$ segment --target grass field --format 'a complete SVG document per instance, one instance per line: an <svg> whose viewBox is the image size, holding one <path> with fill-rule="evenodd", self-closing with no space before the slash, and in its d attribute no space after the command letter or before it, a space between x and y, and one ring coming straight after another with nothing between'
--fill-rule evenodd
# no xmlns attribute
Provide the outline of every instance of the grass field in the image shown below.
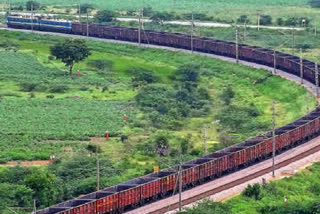
<svg viewBox="0 0 320 214"><path fill-rule="evenodd" d="M254 69L225 62L202 56L162 50L142 48L127 45L113 44L87 40L92 53L89 58L75 66L75 70L80 70L81 76L74 75L71 77L66 74L67 68L60 62L50 57L49 47L59 41L64 41L61 37L33 35L12 32L0 31L0 44L10 44L19 48L18 52L0 49L0 147L0 162L4 163L11 160L30 160L49 159L50 155L55 154L57 158L56 163L47 167L43 167L42 171L55 178L57 183L62 182L59 187L52 187L52 191L65 191L49 203L53 203L95 190L94 173L85 176L89 166L83 163L94 164L96 159L87 149L89 145L98 145L101 150L99 157L106 160L108 168L102 177L101 187L105 187L152 171L154 165L158 165L162 168L174 164L181 145L185 142L184 159L187 160L201 155L203 150L202 139L202 126L217 120L222 121L208 130L208 149L212 151L240 141L256 134L270 130L271 124L271 104L273 99L277 101L277 126L283 125L296 119L315 107L316 103L309 93L302 87L279 77L272 77L267 71ZM173 105L176 101L171 95L177 93L180 87L186 87L172 77L183 65L198 65L199 80L195 87L185 98L192 98L199 102L195 96L200 96L200 91L205 94L204 107L199 109L191 109L189 116L183 117L178 115L179 108ZM168 113L163 114L141 107L135 96L142 94L143 89L153 86L162 90L143 101L154 103L167 103ZM136 74L132 70L136 72L146 68L157 77L157 83L142 86L142 90L135 88L133 80ZM166 136L170 149L169 154L164 157L159 156L152 152L158 136ZM24 185L32 190L36 194L40 193L27 183L11 181L9 188L19 188L14 185ZM48 205L47 198L41 194L38 206ZM229 100L225 100L227 89L232 87L233 93ZM112 137L107 141L101 138L107 129ZM221 134L229 138L227 143L219 144ZM11 175L22 169L5 172L4 177ZM125 124L122 119L123 114L127 115L129 121ZM102 65L97 66L97 59ZM14 199L12 206L18 201ZM32 170L23 176L28 176Z"/></svg>

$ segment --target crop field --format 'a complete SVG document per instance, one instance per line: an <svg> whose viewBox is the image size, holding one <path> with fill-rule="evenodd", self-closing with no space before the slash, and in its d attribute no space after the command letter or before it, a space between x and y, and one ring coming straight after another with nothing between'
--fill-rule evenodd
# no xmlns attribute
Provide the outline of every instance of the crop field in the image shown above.
<svg viewBox="0 0 320 214"><path fill-rule="evenodd" d="M192 12L197 13L203 13L217 21L221 21L231 23L236 21L236 19L242 15L248 15L251 23L256 24L257 18L257 10L260 10L260 13L264 15L271 15L275 21L278 18L288 18L293 16L293 11L295 17L308 17L312 20L319 20L316 9L312 9L308 4L308 0L270 0L266 1L260 0L240 0L242 1L234 0L227 1L219 0L165 0L161 1L149 0L124 0L120 1L114 0L107 1L99 0L87 1L89 0L69 1L56 0L58 1L38 0L42 4L48 6L47 11L52 12L63 12L65 8L76 8L76 5L80 3L84 4L88 3L93 5L97 9L107 9L121 11L137 11L138 9L150 7L155 11L160 11L173 12L179 15ZM20 0L14 0L11 2L15 5L22 5L25 3Z"/></svg>
<svg viewBox="0 0 320 214"><path fill-rule="evenodd" d="M315 107L317 101L302 87L262 70L231 64L207 57L163 50L140 48L128 45L115 44L86 40L93 54L84 61L76 64L74 70L80 72L80 77L75 72L71 77L67 73L67 68L59 61L50 56L50 46L65 39L61 37L0 31L0 162L31 160L48 160L53 153L57 158L56 162L40 169L31 169L23 173L26 178L33 173L43 173L54 177L56 186L51 187L55 197L49 200L26 181L0 181L0 185L5 185L8 190L25 187L39 195L39 206L44 206L95 190L94 164L96 158L90 149L94 146L98 148L99 156L105 163L101 179L101 187L109 186L152 171L154 164L163 168L176 163L177 155L182 147L185 161L203 154L202 133L202 125L219 121L208 130L208 143L209 151L213 151L241 141L251 136L271 129L271 100L277 100L277 126L281 126L298 118ZM193 85L184 84L182 73L187 68L194 69L199 76ZM160 138L168 142L169 150L164 156L154 152ZM27 170L21 167L3 170L3 177ZM20 205L29 206L27 202L17 199L9 200L12 206ZM138 82L145 75L152 79L152 83ZM107 129L110 134L110 140L105 140L102 136ZM123 114L127 115L127 122L123 121ZM188 94L182 89L187 86ZM181 96L186 100L181 102Z"/></svg>

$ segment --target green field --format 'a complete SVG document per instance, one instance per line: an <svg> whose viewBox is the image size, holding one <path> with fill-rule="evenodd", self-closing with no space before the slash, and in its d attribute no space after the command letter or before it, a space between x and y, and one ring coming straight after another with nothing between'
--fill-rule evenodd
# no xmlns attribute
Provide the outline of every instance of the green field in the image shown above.
<svg viewBox="0 0 320 214"><path fill-rule="evenodd" d="M244 193L241 195L228 200L224 203L215 203L208 201L201 203L195 208L181 213L190 214L207 214L211 213L228 214L274 214L297 213L320 213L319 206L320 203L319 198L319 192L320 164L316 162L316 164L289 178L285 178L280 181L273 181L267 184L261 185L256 197L248 195L244 197ZM284 197L287 197L287 204L284 203Z"/></svg>
<svg viewBox="0 0 320 214"><path fill-rule="evenodd" d="M208 151L214 151L271 129L271 100L277 100L277 126L281 126L298 118L314 108L316 104L315 99L302 87L279 77L273 77L266 71L224 62L207 57L163 50L140 48L128 45L112 44L90 40L86 41L93 55L75 66L75 70L79 70L81 75L69 76L63 64L50 56L49 47L65 39L61 37L47 36L0 31L0 97L0 162L31 160L48 160L51 154L55 154L58 160L53 164L39 168L26 169L21 167L9 169L3 168L3 177L23 175L20 180L6 181L0 180L4 190L12 192L13 198L4 198L12 206L29 206L30 198L37 198L37 206L42 207L95 190L94 166L96 157L88 150L88 146L97 145L100 150L99 158L105 162L101 180L101 187L106 187L152 171L154 164L163 168L176 163L180 148L182 148L184 161L203 154L202 127L205 123L211 125L208 131ZM160 157L155 151L158 139L166 139L169 146L168 153ZM181 74L189 68L194 69L199 77L192 83ZM135 81L149 74L155 82L149 83ZM26 194L26 201L21 201L17 188ZM36 183L49 182L49 187L38 188ZM107 129L112 137L107 141L102 138ZM122 119L123 114L127 114L128 120L125 124ZM52 194L45 194L46 188L51 188ZM137 88L137 84L142 84L142 89ZM219 124L211 122L221 120ZM1 211L4 205L0 203Z"/></svg>
<svg viewBox="0 0 320 214"><path fill-rule="evenodd" d="M240 0L242 1L234 0L227 1L217 0L165 0L161 1L149 0L124 0L120 1L114 0L107 1L97 0L92 1L84 0L80 0L81 4L90 3L97 9L107 9L119 11L121 14L125 11L130 11L150 7L155 11L161 11L172 12L178 15L192 12L205 14L210 17L212 17L212 20L232 23L239 17L242 15L248 15L251 23L256 25L257 21L257 10L261 10L260 14L267 15L271 15L274 21L278 18L301 17L307 17L311 20L315 20L319 21L317 14L319 10L310 8L308 4L308 0L294 0L290 1L286 0L271 0L267 1L259 0ZM44 5L49 6L46 10L50 12L65 12L64 8L68 8L71 9L76 7L74 6L80 2L78 1L64 1L58 0L53 2L46 0L39 0L39 2ZM13 0L12 5L24 5L25 3L20 0Z"/></svg>

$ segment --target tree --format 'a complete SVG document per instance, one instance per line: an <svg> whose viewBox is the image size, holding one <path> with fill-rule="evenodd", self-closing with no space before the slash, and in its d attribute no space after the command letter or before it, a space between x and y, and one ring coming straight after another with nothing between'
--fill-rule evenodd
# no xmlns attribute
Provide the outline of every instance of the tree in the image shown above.
<svg viewBox="0 0 320 214"><path fill-rule="evenodd" d="M29 11L34 10L38 10L40 7L40 3L35 1L30 0L32 1L27 1L26 4L26 9Z"/></svg>
<svg viewBox="0 0 320 214"><path fill-rule="evenodd" d="M173 19L173 15L169 13L165 12L161 13L162 12L157 12L153 14L150 18L151 19L153 23L161 24L161 26L164 22L165 21L169 21Z"/></svg>
<svg viewBox="0 0 320 214"><path fill-rule="evenodd" d="M242 15L237 19L237 23L240 24L246 24L244 23L248 24L249 23L249 19L247 15Z"/></svg>
<svg viewBox="0 0 320 214"><path fill-rule="evenodd" d="M81 5L80 6L80 13L86 13L95 8L93 6L92 4L83 4ZM77 12L79 13L79 8Z"/></svg>
<svg viewBox="0 0 320 214"><path fill-rule="evenodd" d="M110 22L112 21L114 16L115 16L114 12L109 10L101 10L103 11L98 11L96 15L95 16L95 20L100 23L106 22Z"/></svg>
<svg viewBox="0 0 320 214"><path fill-rule="evenodd" d="M55 45L50 48L51 52L51 55L56 57L56 59L60 60L67 66L69 66L69 70L71 76L72 75L72 71L75 63L79 62L85 59L90 55L91 55L90 51L86 44L87 43L83 40L78 39L72 40L68 39L63 42Z"/></svg>
<svg viewBox="0 0 320 214"><path fill-rule="evenodd" d="M311 7L320 8L320 0L310 0L309 3Z"/></svg>
<svg viewBox="0 0 320 214"><path fill-rule="evenodd" d="M199 65L189 64L188 65L182 66L175 72L173 78L182 82L188 81L193 82L197 82L199 79L199 71L200 67Z"/></svg>

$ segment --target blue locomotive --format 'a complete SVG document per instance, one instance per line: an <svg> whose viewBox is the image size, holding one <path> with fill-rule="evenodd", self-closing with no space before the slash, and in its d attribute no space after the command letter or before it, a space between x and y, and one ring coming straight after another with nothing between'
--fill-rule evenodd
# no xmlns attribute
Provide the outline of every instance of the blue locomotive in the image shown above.
<svg viewBox="0 0 320 214"><path fill-rule="evenodd" d="M8 16L6 20L6 23L8 27L13 28L28 29L32 29L42 31L58 32L65 33L72 33L72 22L59 20L58 21L54 20L43 19L39 17L30 18L28 17Z"/></svg>

